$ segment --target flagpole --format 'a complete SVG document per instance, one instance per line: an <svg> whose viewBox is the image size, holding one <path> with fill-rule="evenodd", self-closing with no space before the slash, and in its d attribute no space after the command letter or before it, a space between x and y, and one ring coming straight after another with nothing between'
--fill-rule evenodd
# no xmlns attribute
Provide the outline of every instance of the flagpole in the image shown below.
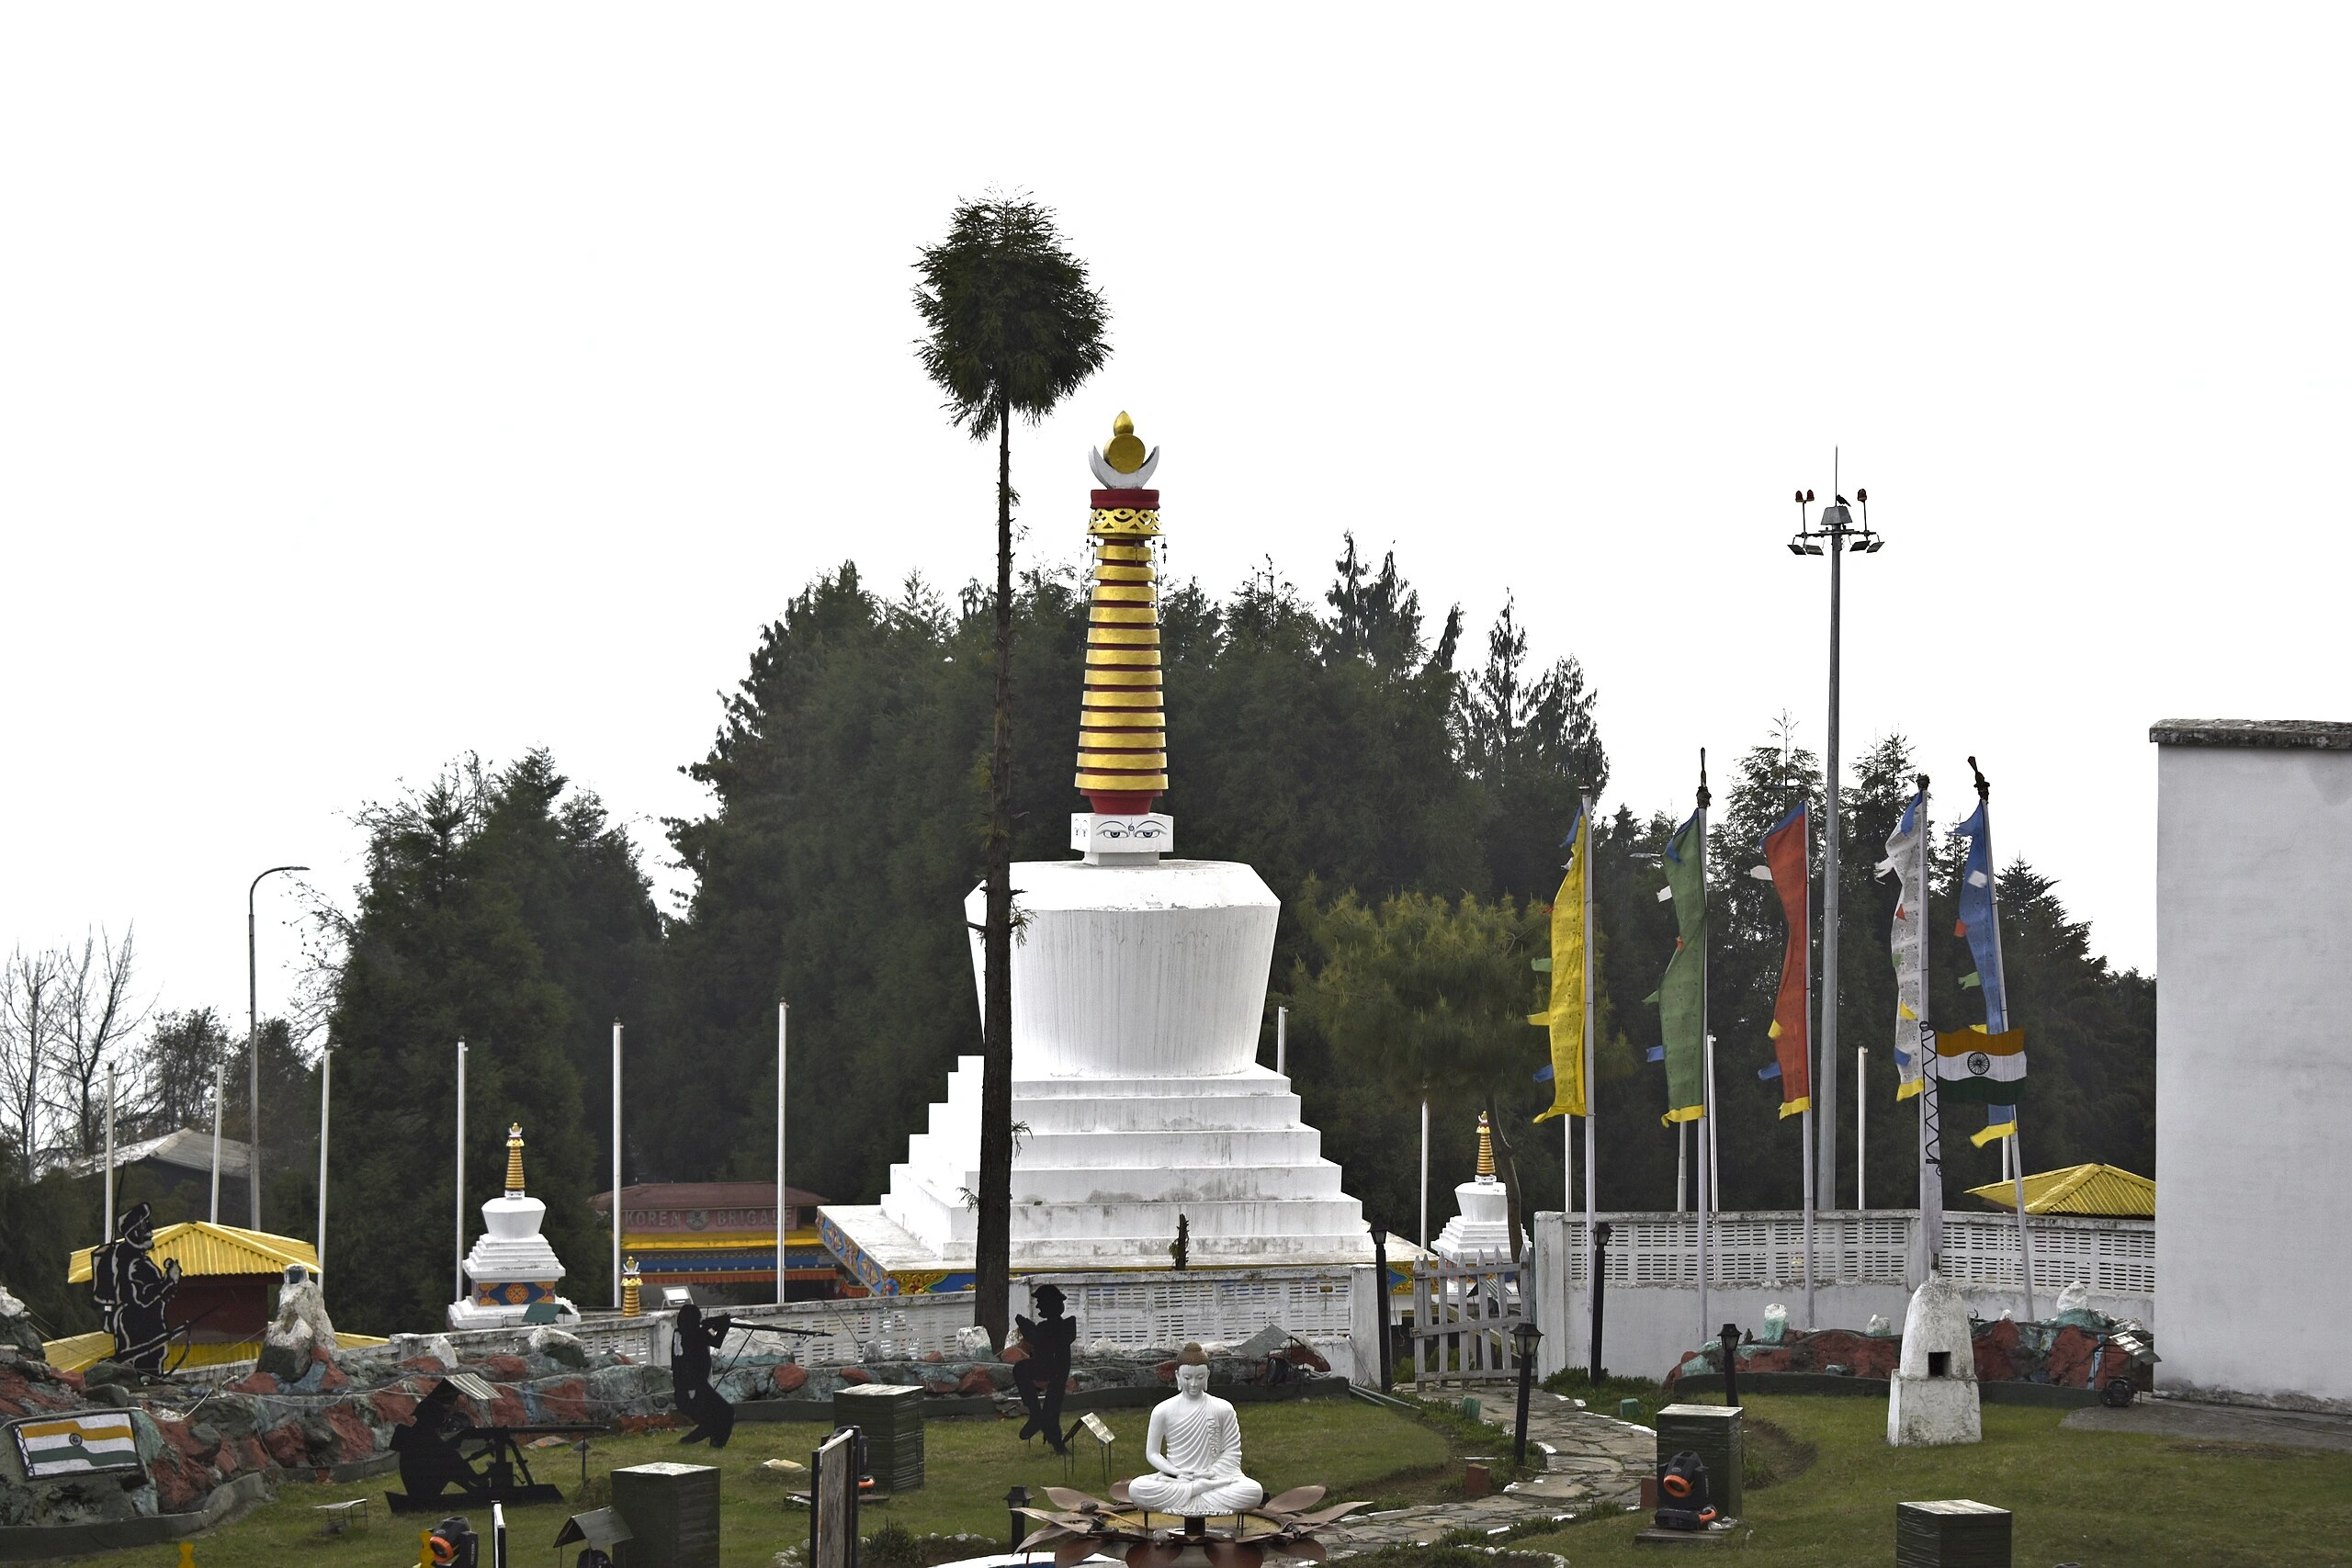
<svg viewBox="0 0 2352 1568"><path fill-rule="evenodd" d="M1583 1087L1586 1104L1584 1122L1586 1280L1589 1300L1597 1297L1601 1286L1596 1279L1597 1165L1594 1135L1597 1093L1594 970L1597 933L1594 919L1594 867L1595 852L1593 803L1589 794L1582 798L1585 864L1583 893ZM1598 1366L1588 1370L1598 1376Z"/></svg>
<svg viewBox="0 0 2352 1568"><path fill-rule="evenodd" d="M1989 782L1977 767L1973 755L1968 759L1980 799L1980 822L1984 834L1988 905L1991 911L1996 983L1999 988L2000 1023L2003 1032L2010 1028L2006 997L2006 967L2001 941L1997 895L1997 863L1990 850ZM2021 1148L2021 1106L2013 1105L2007 1159L2012 1174L2020 1246L2021 1280L2025 1300L2026 1321L2034 1321L2034 1292L2031 1249L2028 1224Z"/></svg>
<svg viewBox="0 0 2352 1568"><path fill-rule="evenodd" d="M1857 1213L1866 1209L1865 1168L1866 1140L1866 1098L1863 1089L1868 1047L1857 1047L1856 1111Z"/></svg>
<svg viewBox="0 0 2352 1568"><path fill-rule="evenodd" d="M1700 781L1697 795L1697 826L1696 849L1701 895L1699 975L1700 1013L1700 1039L1702 1050L1702 1121L1705 1125L1695 1141L1698 1147L1698 1185L1697 1257L1700 1344L1708 1341L1710 1270L1709 1243L1712 1122L1712 1040L1708 1031L1707 983L1708 970L1706 817L1710 797L1706 784L1704 748L1700 749Z"/></svg>
<svg viewBox="0 0 2352 1568"><path fill-rule="evenodd" d="M1919 975L1920 1015L1916 1022L1921 1075L1919 1100L1919 1204L1924 1284L1927 1273L1937 1271L1940 1255L1942 1219L1942 1195L1940 1161L1939 1065L1928 1003L1931 984L1929 942L1931 899L1928 845L1930 832L1928 777L1917 775L1919 815L1916 847L1921 902L1917 962Z"/></svg>
<svg viewBox="0 0 2352 1568"><path fill-rule="evenodd" d="M1419 1215L1419 1247L1426 1253L1429 1244L1428 1210L1430 1120L1429 1100L1424 1096L1420 1108Z"/></svg>
<svg viewBox="0 0 2352 1568"><path fill-rule="evenodd" d="M1808 1066L1807 1106L1801 1115L1801 1176L1803 1215L1804 1279L1806 1329L1816 1327L1815 1295L1815 1192L1814 1161L1814 1122L1813 1095L1817 1089L1817 1073L1814 1068L1814 1040L1809 1033L1806 1055ZM1809 942L1804 975L1804 1017L1812 1022L1814 1003ZM1808 812L1805 852L1808 873L1810 866L1810 817Z"/></svg>

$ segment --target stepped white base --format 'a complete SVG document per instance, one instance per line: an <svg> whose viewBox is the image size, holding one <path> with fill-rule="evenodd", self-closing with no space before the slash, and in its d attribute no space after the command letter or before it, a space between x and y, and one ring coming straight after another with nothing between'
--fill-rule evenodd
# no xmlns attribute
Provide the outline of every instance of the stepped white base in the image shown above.
<svg viewBox="0 0 2352 1568"><path fill-rule="evenodd" d="M1180 1213L1188 1224L1188 1262L1204 1268L1370 1262L1372 1252L1360 1202L1342 1190L1340 1168L1319 1156L1319 1133L1299 1122L1299 1101L1285 1077L1254 1065L1235 1073L1193 1077L1015 1078L1012 1117L1027 1129L1018 1141L1012 1173L1012 1267L1025 1271L1168 1266ZM910 1137L908 1160L892 1168L890 1188L877 1206L827 1205L822 1216L870 1259L890 1272L967 1269L973 1263L978 1213L966 1195L978 1191L981 1058L967 1055L950 1077L947 1100L932 1105L927 1130Z"/></svg>

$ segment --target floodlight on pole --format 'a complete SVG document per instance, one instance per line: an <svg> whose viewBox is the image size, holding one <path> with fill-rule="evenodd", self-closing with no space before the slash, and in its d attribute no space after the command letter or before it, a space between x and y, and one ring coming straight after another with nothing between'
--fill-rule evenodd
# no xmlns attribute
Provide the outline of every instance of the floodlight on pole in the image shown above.
<svg viewBox="0 0 2352 1568"><path fill-rule="evenodd" d="M1828 698L1825 776L1824 874L1822 907L1822 981L1818 990L1819 1036L1811 1087L1818 1116L1815 1201L1835 1209L1838 1192L1837 1039L1839 919L1839 802L1840 644L1842 612L1842 559L1848 554L1875 554L1884 544L1867 521L1867 491L1859 488L1851 503L1838 491L1838 455L1833 447L1833 502L1822 507L1817 522L1807 514L1816 494L1808 488L1794 491L1794 502L1800 507L1800 527L1789 541L1792 553L1828 557L1830 570ZM1857 527L1853 513L1859 505L1862 520Z"/></svg>

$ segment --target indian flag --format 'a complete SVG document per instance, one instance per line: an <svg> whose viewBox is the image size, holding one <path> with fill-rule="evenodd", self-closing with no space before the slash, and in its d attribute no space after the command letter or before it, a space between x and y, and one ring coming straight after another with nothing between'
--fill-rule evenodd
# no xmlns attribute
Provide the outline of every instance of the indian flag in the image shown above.
<svg viewBox="0 0 2352 1568"><path fill-rule="evenodd" d="M1946 1100L2013 1106L2018 1098L2017 1091L2027 1073L2023 1030L2011 1030L1994 1034L1975 1029L1936 1034L1938 1090Z"/></svg>
<svg viewBox="0 0 2352 1568"><path fill-rule="evenodd" d="M111 1412L34 1419L17 1423L14 1430L28 1477L40 1477L105 1470L137 1468L139 1464L136 1438L130 1418L127 1413Z"/></svg>

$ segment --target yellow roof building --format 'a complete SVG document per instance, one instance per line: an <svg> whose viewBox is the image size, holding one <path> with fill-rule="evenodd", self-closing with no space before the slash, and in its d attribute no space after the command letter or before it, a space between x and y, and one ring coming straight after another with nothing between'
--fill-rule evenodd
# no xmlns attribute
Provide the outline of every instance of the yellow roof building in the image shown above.
<svg viewBox="0 0 2352 1568"><path fill-rule="evenodd" d="M183 1277L281 1275L287 1266L299 1263L316 1272L321 1270L313 1244L287 1236L205 1222L189 1221L156 1228L150 1255L159 1267L167 1260L177 1259ZM93 1248L77 1248L73 1255L67 1281L74 1284L91 1281Z"/></svg>
<svg viewBox="0 0 2352 1568"><path fill-rule="evenodd" d="M2155 1185L2154 1180L2106 1164L2085 1164L2024 1177L2027 1213L2154 1219L2155 1213ZM1967 1192L1996 1207L2015 1212L2015 1184L2003 1180L1971 1189Z"/></svg>

